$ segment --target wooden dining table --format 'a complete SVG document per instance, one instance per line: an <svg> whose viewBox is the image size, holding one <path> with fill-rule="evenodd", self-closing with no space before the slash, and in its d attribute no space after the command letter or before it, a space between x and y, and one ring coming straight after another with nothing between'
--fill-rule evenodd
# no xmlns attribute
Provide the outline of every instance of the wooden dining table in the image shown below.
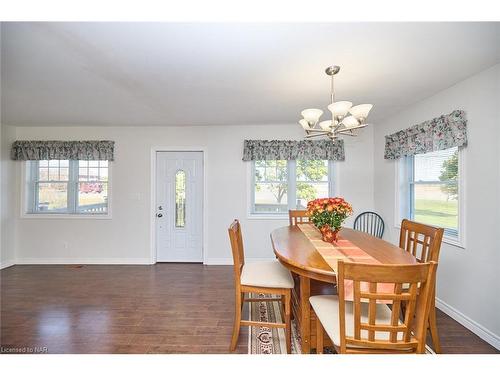
<svg viewBox="0 0 500 375"><path fill-rule="evenodd" d="M296 224L276 229L271 232L271 240L275 255L282 264L293 273L295 281L295 287L292 293L292 312L300 333L302 353L310 353L311 349L315 348L315 329L316 319L308 301L311 295L326 294L336 294L336 277L335 273L322 256L311 241ZM339 240L346 240L362 250L381 264L414 264L418 262L414 256L395 245L366 233L347 228L342 228L339 234ZM325 345L330 344L326 340Z"/></svg>

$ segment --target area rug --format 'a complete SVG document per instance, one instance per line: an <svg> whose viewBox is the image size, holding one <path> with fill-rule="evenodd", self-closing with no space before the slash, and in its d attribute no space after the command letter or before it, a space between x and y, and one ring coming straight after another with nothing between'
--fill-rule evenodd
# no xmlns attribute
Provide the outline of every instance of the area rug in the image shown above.
<svg viewBox="0 0 500 375"><path fill-rule="evenodd" d="M286 346L284 329L273 328L254 326L249 326L248 354L286 354ZM268 322L276 322L281 323L284 321L281 313L279 301L266 301L264 302L249 303L249 320ZM291 325L292 329L291 340L291 350L292 354L301 354L300 336L295 321L292 320ZM251 294L249 298L269 298L274 296L267 296L263 294ZM334 354L335 352L333 348L325 347L324 354ZM426 349L426 354L436 354L427 344Z"/></svg>

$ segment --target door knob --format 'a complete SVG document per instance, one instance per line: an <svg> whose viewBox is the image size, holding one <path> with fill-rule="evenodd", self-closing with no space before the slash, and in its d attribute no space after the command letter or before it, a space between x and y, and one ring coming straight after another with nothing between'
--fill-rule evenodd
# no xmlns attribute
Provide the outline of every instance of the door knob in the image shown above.
<svg viewBox="0 0 500 375"><path fill-rule="evenodd" d="M162 213L158 213L157 216L159 218L161 218L163 216Z"/></svg>

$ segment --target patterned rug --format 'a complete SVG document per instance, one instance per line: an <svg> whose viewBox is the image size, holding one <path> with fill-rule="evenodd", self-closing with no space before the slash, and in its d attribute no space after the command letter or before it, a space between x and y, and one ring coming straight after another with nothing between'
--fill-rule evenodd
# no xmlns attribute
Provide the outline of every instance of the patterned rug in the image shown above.
<svg viewBox="0 0 500 375"><path fill-rule="evenodd" d="M286 346L284 329L273 328L254 326L249 326L248 354L286 354ZM274 322L283 323L279 301L265 301L267 302L249 303L249 320L268 322ZM292 328L291 343L291 348L292 354L301 354L300 336L295 322L293 319L291 323ZM251 294L250 298L267 298L272 297L262 294ZM334 354L335 352L333 348L325 347L324 354ZM426 354L435 354L433 350L426 344Z"/></svg>

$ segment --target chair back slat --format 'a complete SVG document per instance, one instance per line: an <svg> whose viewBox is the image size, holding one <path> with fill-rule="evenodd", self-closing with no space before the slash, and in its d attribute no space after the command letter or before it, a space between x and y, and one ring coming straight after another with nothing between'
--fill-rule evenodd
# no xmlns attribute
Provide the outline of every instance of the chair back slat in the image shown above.
<svg viewBox="0 0 500 375"><path fill-rule="evenodd" d="M412 265L380 265L353 263L338 261L338 270L339 314L340 338L340 353L370 353L382 351L392 353L425 353L426 324L430 309L437 262L420 263ZM346 305L344 284L347 279L353 282L353 325L352 330L347 329L345 317ZM389 320L385 314L383 319L377 315L382 309L377 308L382 303L393 305ZM393 292L388 293L378 291L378 283L389 283L394 284ZM401 301L405 301L407 306L404 318L400 322ZM353 332L352 336L348 336L346 331ZM403 284L409 284L409 288L403 288Z"/></svg>
<svg viewBox="0 0 500 375"><path fill-rule="evenodd" d="M241 227L239 222L236 218L228 229L231 246L234 266L235 279L235 283L239 284L240 280L241 273L244 263L244 252L242 236Z"/></svg>
<svg viewBox="0 0 500 375"><path fill-rule="evenodd" d="M385 226L384 222L380 215L374 212L368 211L364 212L357 216L354 222L354 229L368 233L379 238L383 237Z"/></svg>
<svg viewBox="0 0 500 375"><path fill-rule="evenodd" d="M302 223L308 223L309 221L309 217L307 214L307 210L289 210L289 221L290 225L296 225Z"/></svg>
<svg viewBox="0 0 500 375"><path fill-rule="evenodd" d="M416 257L419 262L426 262L433 261L438 262L441 245L444 232L444 228L439 228L419 223L404 219L401 224L400 239L399 244L400 248L404 249Z"/></svg>

